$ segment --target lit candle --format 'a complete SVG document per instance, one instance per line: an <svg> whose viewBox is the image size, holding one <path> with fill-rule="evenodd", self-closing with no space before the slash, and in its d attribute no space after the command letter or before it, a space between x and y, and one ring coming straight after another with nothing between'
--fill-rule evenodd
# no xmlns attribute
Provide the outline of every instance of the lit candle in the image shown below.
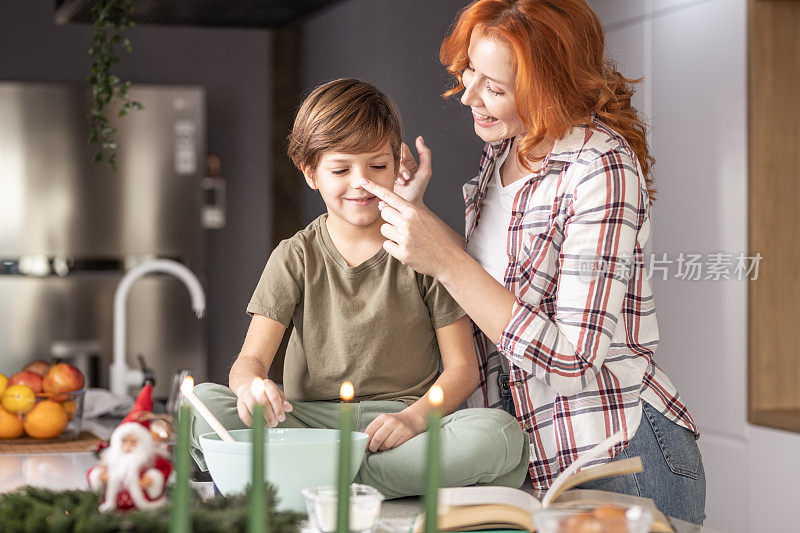
<svg viewBox="0 0 800 533"><path fill-rule="evenodd" d="M251 391L256 401L253 409L252 442L253 446L252 457L252 478L249 496L248 532L253 533L265 533L267 529L267 513L265 483L265 454L264 381L259 378L254 378L251 384Z"/></svg>
<svg viewBox="0 0 800 533"><path fill-rule="evenodd" d="M349 533L349 504L351 473L351 458L353 419L353 406L349 403L354 397L354 389L351 382L345 380L340 389L340 396L343 402L341 406L339 421L340 439L338 469L337 502L337 533Z"/></svg>
<svg viewBox="0 0 800 533"><path fill-rule="evenodd" d="M428 437L427 464L425 482L425 493L424 498L425 518L424 533L435 533L437 529L437 517L438 491L440 483L440 436L441 407L443 400L443 391L439 385L433 385L429 392L429 400L432 408L429 414L427 431Z"/></svg>
<svg viewBox="0 0 800 533"><path fill-rule="evenodd" d="M220 437L223 441L232 442L236 442L224 427L205 405L193 392L194 382L192 376L187 376L181 385L181 391L184 396L192 405L196 410Z"/></svg>
<svg viewBox="0 0 800 533"><path fill-rule="evenodd" d="M175 463L176 475L173 496L173 503L170 530L171 533L191 533L191 518L189 508L189 498L190 492L189 478L190 466L189 443L191 407L186 403L182 401L178 411L178 422L177 441L175 447Z"/></svg>

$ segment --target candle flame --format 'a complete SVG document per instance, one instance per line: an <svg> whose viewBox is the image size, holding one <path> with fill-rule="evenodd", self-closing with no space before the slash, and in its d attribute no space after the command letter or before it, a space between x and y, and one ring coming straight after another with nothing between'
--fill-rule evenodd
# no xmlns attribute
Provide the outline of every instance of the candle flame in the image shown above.
<svg viewBox="0 0 800 533"><path fill-rule="evenodd" d="M439 385L433 385L430 390L429 394L430 402L433 406L439 406L442 404L444 397L442 389Z"/></svg>
<svg viewBox="0 0 800 533"><path fill-rule="evenodd" d="M340 390L340 396L343 401L347 402L351 401L354 397L354 389L353 385L350 381L346 381L342 383Z"/></svg>
<svg viewBox="0 0 800 533"><path fill-rule="evenodd" d="M188 396L193 393L194 381L191 376L187 376L183 381L180 387L180 389L184 396Z"/></svg>
<svg viewBox="0 0 800 533"><path fill-rule="evenodd" d="M260 378L257 377L252 380L251 385L251 391L255 398L259 403L263 403L263 396L265 388L264 381Z"/></svg>

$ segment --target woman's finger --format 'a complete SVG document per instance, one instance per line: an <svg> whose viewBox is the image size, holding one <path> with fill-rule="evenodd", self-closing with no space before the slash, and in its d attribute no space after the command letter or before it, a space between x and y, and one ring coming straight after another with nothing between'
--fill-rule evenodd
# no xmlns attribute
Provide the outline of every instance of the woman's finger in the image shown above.
<svg viewBox="0 0 800 533"><path fill-rule="evenodd" d="M407 144L404 143L402 144L400 161L401 169L401 176L404 170L408 175L403 176L406 180L410 178L410 175L414 174L417 170L418 166Z"/></svg>
<svg viewBox="0 0 800 533"><path fill-rule="evenodd" d="M408 202L394 192L371 181L363 178L360 183L361 187L368 191L399 211L401 211L413 207Z"/></svg>
<svg viewBox="0 0 800 533"><path fill-rule="evenodd" d="M422 136L418 136L416 140L416 147L419 154L420 160L419 166L423 171L423 173L428 174L432 174L432 157L431 150L425 145L424 140Z"/></svg>
<svg viewBox="0 0 800 533"><path fill-rule="evenodd" d="M402 220L402 216L400 212L391 206L382 202L379 205L379 207L383 220L393 225L398 226Z"/></svg>
<svg viewBox="0 0 800 533"><path fill-rule="evenodd" d="M399 260L401 263L405 264L404 259L400 257L401 254L399 245L395 242L391 240L385 240L383 244L383 248L392 256Z"/></svg>
<svg viewBox="0 0 800 533"><path fill-rule="evenodd" d="M380 228L381 234L389 240L398 243L401 238L400 232L393 226L389 224L382 224Z"/></svg>

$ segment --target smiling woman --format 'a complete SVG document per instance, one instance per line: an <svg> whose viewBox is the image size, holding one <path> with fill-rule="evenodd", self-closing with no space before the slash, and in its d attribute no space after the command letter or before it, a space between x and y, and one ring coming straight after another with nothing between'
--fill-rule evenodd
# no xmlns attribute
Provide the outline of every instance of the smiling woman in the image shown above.
<svg viewBox="0 0 800 533"><path fill-rule="evenodd" d="M422 204L423 185L410 194L415 177L397 191L366 181L361 186L382 199L384 248L403 263L440 281L473 321L480 374L480 389L467 401L470 406L495 407L514 415L531 443L529 476L536 489L547 489L558 474L595 445L620 430L625 440L589 465L634 455L642 457L644 473L618 476L589 487L653 498L660 509L670 515L700 524L705 518L705 473L696 440L700 432L676 388L653 359L660 339L654 299L644 268L642 251L650 235L650 207L655 193L645 125L631 105L632 84L605 57L603 27L585 0L476 0L463 9L441 47L440 58L457 83L445 96L463 92L460 101L471 109L476 134L485 141L478 176L465 183L466 235L457 235Z"/></svg>

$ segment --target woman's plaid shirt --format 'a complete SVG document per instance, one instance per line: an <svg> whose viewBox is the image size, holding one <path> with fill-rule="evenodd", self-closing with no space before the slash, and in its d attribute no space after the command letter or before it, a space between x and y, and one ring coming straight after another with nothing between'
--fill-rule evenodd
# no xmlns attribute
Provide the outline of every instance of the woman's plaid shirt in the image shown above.
<svg viewBox="0 0 800 533"><path fill-rule="evenodd" d="M499 407L500 356L510 362L510 385L518 420L531 439L530 475L535 488L546 489L558 474L583 452L622 428L627 438L598 463L607 461L622 450L636 431L641 418L641 398L660 410L665 416L698 434L698 429L670 380L653 360L659 337L653 294L645 274L642 251L650 232L649 201L644 179L632 148L617 132L595 119L591 125L580 125L556 143L539 168L515 196L506 239L509 262L505 274L505 287L517 296L511 318L496 346L474 326L481 376L480 386L467 403L473 407ZM513 139L485 146L478 176L464 185L467 241L479 220L482 201L496 161Z"/></svg>

